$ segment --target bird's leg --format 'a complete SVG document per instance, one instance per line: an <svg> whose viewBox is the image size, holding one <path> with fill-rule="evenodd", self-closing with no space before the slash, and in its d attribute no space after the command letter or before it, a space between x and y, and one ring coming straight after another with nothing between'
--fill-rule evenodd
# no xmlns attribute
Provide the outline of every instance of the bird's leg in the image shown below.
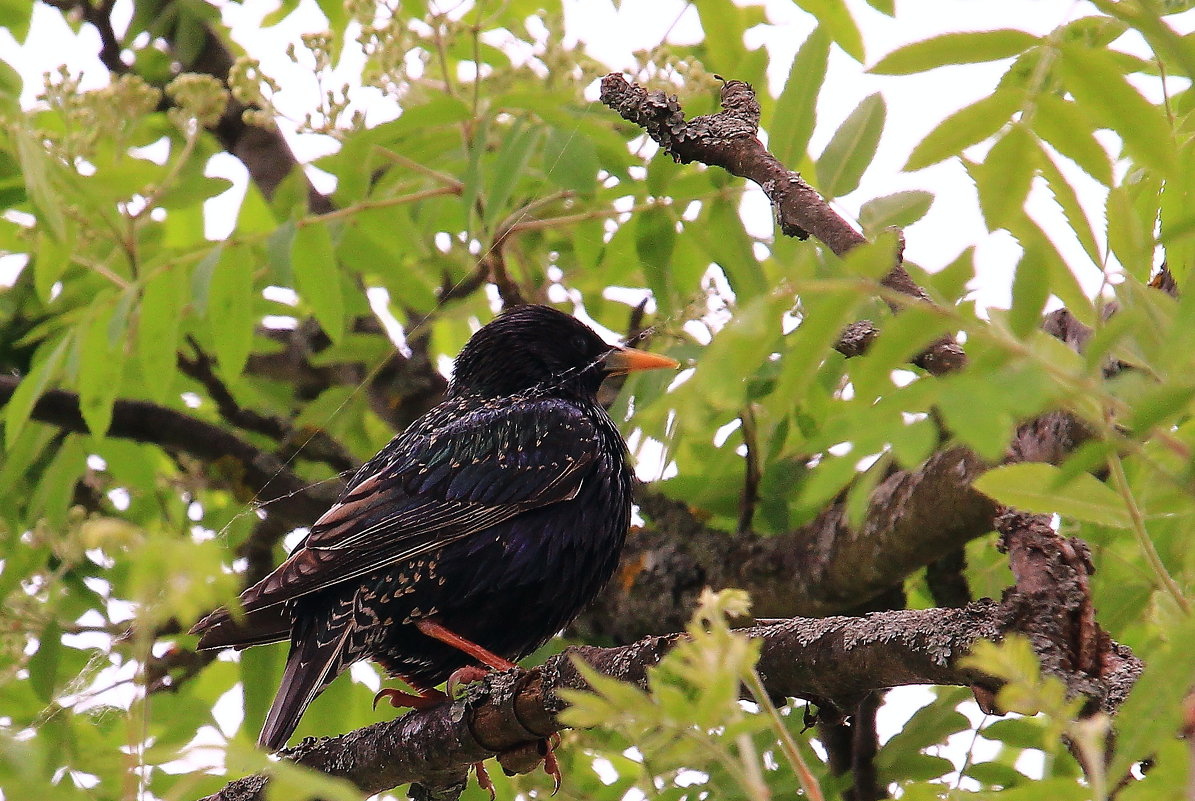
<svg viewBox="0 0 1195 801"><path fill-rule="evenodd" d="M373 706L375 710L380 699L385 698L396 708L408 707L417 710L429 709L439 705L449 700L449 696L437 689L422 687L404 676L398 675L396 677L408 684L416 693L409 693L393 688L383 688L374 697Z"/></svg>
<svg viewBox="0 0 1195 801"><path fill-rule="evenodd" d="M476 659L493 670L512 670L518 665L459 635L433 620L422 619L415 622L417 629L426 635L457 649ZM553 751L559 743L559 734L554 734L538 742L538 750L544 764L544 770L554 781L553 795L559 790L562 778L558 762ZM467 666L454 672L447 683L450 698L459 684L480 680L487 672L474 666ZM484 789L488 789L493 797L493 786L480 762L475 763L479 784ZM503 755L498 755L501 765Z"/></svg>
<svg viewBox="0 0 1195 801"><path fill-rule="evenodd" d="M505 671L516 668L516 664L453 632L442 625L430 619L422 619L415 622L416 628L424 634L448 645L474 658L493 669Z"/></svg>

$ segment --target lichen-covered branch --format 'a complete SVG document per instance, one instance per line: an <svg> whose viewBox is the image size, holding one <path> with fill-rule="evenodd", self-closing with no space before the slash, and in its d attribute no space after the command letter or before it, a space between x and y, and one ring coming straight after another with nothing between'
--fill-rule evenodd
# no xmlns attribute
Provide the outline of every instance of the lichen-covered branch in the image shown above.
<svg viewBox="0 0 1195 801"><path fill-rule="evenodd" d="M784 166L756 137L761 112L750 84L740 81L725 81L721 94L722 112L686 120L676 97L628 83L621 74L613 73L602 79L600 100L629 121L641 126L675 160L682 163L698 162L719 167L759 185L771 201L777 222L783 234L803 239L811 235L840 257L868 240L835 211L800 175ZM965 354L952 337L941 338L917 357L917 363L932 374L940 374L960 368L965 362ZM929 297L911 278L898 259L882 283L898 292L922 299Z"/></svg>
<svg viewBox="0 0 1195 801"><path fill-rule="evenodd" d="M556 715L566 706L559 691L587 686L571 660L578 657L603 674L646 687L647 671L665 655L680 634L663 637L649 637L627 646L608 648L578 646L552 657L541 668L490 675L459 701L334 737L308 740L282 753L284 757L356 784L367 795L412 781L431 787L459 785L469 764L527 744L562 728ZM1061 645L1040 640L1044 621L1057 613L1034 595L1012 588L1000 603L985 598L960 609L905 610L876 613L862 617L798 618L742 630L741 634L763 641L759 670L769 693L777 697L796 697L847 709L876 688L916 684L961 685L997 689L997 681L959 662L979 639L998 640L1011 633L1027 633L1036 647ZM1059 676L1072 690L1086 693L1095 706L1115 710L1141 672L1141 665L1126 648L1102 637L1103 649L1093 672L1059 672L1060 666L1043 656L1047 671ZM253 776L233 782L207 801L246 801L263 798L267 778Z"/></svg>

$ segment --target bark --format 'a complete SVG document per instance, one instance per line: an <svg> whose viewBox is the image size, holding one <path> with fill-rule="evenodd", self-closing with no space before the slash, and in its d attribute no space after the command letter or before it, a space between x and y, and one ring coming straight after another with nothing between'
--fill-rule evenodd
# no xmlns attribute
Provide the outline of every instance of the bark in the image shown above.
<svg viewBox="0 0 1195 801"><path fill-rule="evenodd" d="M750 84L740 81L725 81L721 94L722 112L686 120L676 97L628 83L621 74L613 73L602 79L600 100L625 119L640 126L679 163L697 162L722 168L736 176L751 180L761 187L772 204L781 233L803 239L812 235L840 258L868 240L836 212L825 201L800 175L784 166L756 137L761 112ZM965 354L952 336L939 339L917 357L917 363L932 374L940 374L960 368L965 362ZM893 290L924 300L929 298L903 267L898 253L897 261L882 283Z"/></svg>
<svg viewBox="0 0 1195 801"><path fill-rule="evenodd" d="M490 675L459 701L335 737L307 740L281 755L300 764L352 782L365 793L377 793L412 781L433 788L459 786L469 764L536 741L562 728L557 716L565 706L560 690L588 688L571 660L578 657L603 674L646 687L647 671L665 655L679 635L646 638L630 645L611 648L577 646L551 658L541 668ZM1044 620L1053 610L1036 603L1034 597L1013 589L1000 604L987 598L960 609L906 610L876 613L864 617L794 618L772 625L741 630L742 635L762 640L762 655L758 667L769 693L778 697L797 697L848 709L859 704L874 688L918 684L980 686L994 693L999 683L974 669L960 666L959 661L979 639L999 639L1012 632L1028 633L1036 646L1044 643L1033 633L1049 629ZM1094 705L1111 711L1121 702L1142 668L1127 648L1105 640L1099 674L1062 674L1069 687L1084 689ZM245 801L264 798L265 776L253 776L233 782L207 801ZM1066 645L1046 642L1051 653Z"/></svg>

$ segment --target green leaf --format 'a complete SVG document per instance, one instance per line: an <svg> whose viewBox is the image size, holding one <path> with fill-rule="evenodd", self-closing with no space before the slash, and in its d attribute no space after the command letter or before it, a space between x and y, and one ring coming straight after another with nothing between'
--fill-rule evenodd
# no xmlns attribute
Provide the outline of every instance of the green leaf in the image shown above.
<svg viewBox="0 0 1195 801"><path fill-rule="evenodd" d="M988 471L972 483L976 489L1003 504L1036 513L1055 513L1078 520L1121 528L1128 528L1132 522L1121 497L1112 489L1091 475L1083 473L1064 483L1060 482L1060 469L1044 463L1022 463L1001 466Z"/></svg>
<svg viewBox="0 0 1195 801"><path fill-rule="evenodd" d="M969 170L976 182L981 207L987 226L991 230L1010 227L1014 219L1019 218L1037 168L1040 151L1033 137L1021 126L1013 126L992 148L982 165L972 165Z"/></svg>
<svg viewBox="0 0 1195 801"><path fill-rule="evenodd" d="M89 430L97 436L105 435L111 422L113 404L119 392L126 353L122 335L113 342L112 329L115 324L122 332L125 327L110 298L104 298L94 303L80 343L79 391L80 410Z"/></svg>
<svg viewBox="0 0 1195 801"><path fill-rule="evenodd" d="M635 249L650 288L661 310L666 313L676 308L681 294L673 281L670 263L677 238L676 222L670 210L663 207L653 207L640 212L635 219Z"/></svg>
<svg viewBox="0 0 1195 801"><path fill-rule="evenodd" d="M520 128L516 126L515 130L507 135L490 172L485 190L486 214L486 224L491 227L508 214L508 203L518 180L524 176L527 164L540 138L541 130L536 127L526 127Z"/></svg>
<svg viewBox="0 0 1195 801"><path fill-rule="evenodd" d="M709 203L708 238L709 254L725 273L732 289L741 300L750 299L766 291L767 285L754 252L752 240L745 230L738 205L720 196ZM691 293L697 287L687 287Z"/></svg>
<svg viewBox="0 0 1195 801"><path fill-rule="evenodd" d="M234 246L225 249L211 277L207 310L210 333L221 375L230 380L240 375L248 359L256 321L253 315L253 260L246 246Z"/></svg>
<svg viewBox="0 0 1195 801"><path fill-rule="evenodd" d="M1050 293L1049 270L1037 254L1030 250L1026 250L1017 264L1012 287L1012 302L1008 316L1009 326L1013 333L1020 338L1025 338L1037 330L1041 322L1041 316Z"/></svg>
<svg viewBox="0 0 1195 801"><path fill-rule="evenodd" d="M242 652L240 658L241 683L244 696L244 717L241 730L254 738L263 725L275 692L285 651L277 645L264 647L248 649Z"/></svg>
<svg viewBox="0 0 1195 801"><path fill-rule="evenodd" d="M1002 720L997 720L984 727L980 733L985 738L1002 742L1014 747L1024 749L1043 749L1044 728L1032 718L1009 718Z"/></svg>
<svg viewBox="0 0 1195 801"><path fill-rule="evenodd" d="M304 302L310 306L324 330L334 342L338 342L345 332L346 320L344 301L340 280L340 272L335 256L330 232L323 222L300 226L295 232L291 249L291 261L297 290Z"/></svg>
<svg viewBox="0 0 1195 801"><path fill-rule="evenodd" d="M0 28L7 29L16 41L20 44L24 44L28 35L34 4L21 0L1 0L0 5ZM20 84L18 79L15 95L20 95Z"/></svg>
<svg viewBox="0 0 1195 801"><path fill-rule="evenodd" d="M32 366L28 374L20 381L9 400L5 410L5 442L8 449L13 448L30 415L37 400L45 390L49 383L57 377L73 339L69 333L56 341L49 340L40 344L32 360Z"/></svg>
<svg viewBox="0 0 1195 801"><path fill-rule="evenodd" d="M1164 112L1144 98L1128 81L1113 56L1107 50L1062 45L1058 67L1068 89L1082 106L1102 125L1114 131L1122 138L1127 152L1139 163L1168 173L1176 165L1170 127Z"/></svg>
<svg viewBox="0 0 1195 801"><path fill-rule="evenodd" d="M192 275L191 301L195 314L199 316L205 316L207 312L208 300L212 278L222 256L224 248L224 242L219 242L206 254L196 267Z"/></svg>
<svg viewBox="0 0 1195 801"><path fill-rule="evenodd" d="M847 5L839 0L794 0L798 6L816 17L819 23L846 54L861 64L865 61L865 56L863 40L858 26L854 20Z"/></svg>
<svg viewBox="0 0 1195 801"><path fill-rule="evenodd" d="M38 649L28 660L29 679L35 692L46 703L51 703L57 682L57 676L62 648L60 626L54 621L50 621L41 631L38 636Z"/></svg>
<svg viewBox="0 0 1195 801"><path fill-rule="evenodd" d="M37 248L33 260L34 285L39 298L44 302L49 302L53 287L71 265L75 243L69 239L59 239L42 230L37 233ZM68 238L71 232L68 225Z"/></svg>
<svg viewBox="0 0 1195 801"><path fill-rule="evenodd" d="M1125 703L1118 712L1117 745L1115 756L1108 775L1123 776L1133 763L1150 755L1159 741L1171 737L1179 730L1184 698L1188 692L1191 676L1195 674L1195 650L1189 645L1195 634L1195 617L1182 618L1175 630L1166 632L1167 639L1140 656L1146 661L1146 668Z"/></svg>
<svg viewBox="0 0 1195 801"><path fill-rule="evenodd" d="M1079 200L1077 192L1048 155L1040 159L1038 163L1043 175L1056 201L1062 210L1075 236L1094 265L1103 266L1103 256L1088 217Z"/></svg>
<svg viewBox="0 0 1195 801"><path fill-rule="evenodd" d="M798 51L783 89L778 99L769 128L769 148L779 161L793 170L805 157L808 144L816 123L816 102L826 74L830 40L820 25L809 36Z"/></svg>
<svg viewBox="0 0 1195 801"><path fill-rule="evenodd" d="M597 188L597 174L601 166L594 145L590 139L576 130L570 131L553 127L549 129L541 154L544 175L559 187L582 194L592 194Z"/></svg>
<svg viewBox="0 0 1195 801"><path fill-rule="evenodd" d="M170 391L177 366L177 348L183 312L182 274L169 270L163 270L147 281L143 289L138 313L137 332L138 357L145 379L144 386L150 399L161 403Z"/></svg>
<svg viewBox="0 0 1195 801"><path fill-rule="evenodd" d="M952 114L944 120L914 148L903 168L906 172L918 170L960 154L964 149L987 139L999 131L1019 108L1022 96L1021 92L1010 88L999 88L990 95Z"/></svg>
<svg viewBox="0 0 1195 801"><path fill-rule="evenodd" d="M874 93L862 101L837 130L816 163L819 188L826 197L837 197L847 194L856 189L864 172L874 157L884 125L886 109L882 94Z"/></svg>
<svg viewBox="0 0 1195 801"><path fill-rule="evenodd" d="M901 47L885 56L867 71L875 74L900 75L922 72L949 65L988 62L1017 56L1040 41L1037 36L1011 28L985 31L950 33L938 36Z"/></svg>
<svg viewBox="0 0 1195 801"><path fill-rule="evenodd" d="M50 157L27 124L18 124L10 127L10 134L16 141L17 151L24 177L26 189L40 216L48 225L53 236L61 241L67 240L66 219L62 208L66 205L53 186L50 175L53 165Z"/></svg>
<svg viewBox="0 0 1195 801"><path fill-rule="evenodd" d="M921 219L928 211L934 200L933 193L922 190L907 190L872 199L863 204L860 210L859 221L866 235L871 236L887 227L906 227Z"/></svg>
<svg viewBox="0 0 1195 801"><path fill-rule="evenodd" d="M1061 154L1074 162L1093 178L1106 186L1110 186L1113 179L1111 160L1106 150L1095 138L1091 120L1076 103L1063 99L1051 94L1044 94L1037 97L1031 124L1035 133Z"/></svg>

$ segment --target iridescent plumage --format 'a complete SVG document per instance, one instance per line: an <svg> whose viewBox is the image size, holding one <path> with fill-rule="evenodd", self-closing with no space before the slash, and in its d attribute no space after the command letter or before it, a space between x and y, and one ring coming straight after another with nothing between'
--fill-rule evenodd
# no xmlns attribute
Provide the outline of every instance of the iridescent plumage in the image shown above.
<svg viewBox="0 0 1195 801"><path fill-rule="evenodd" d="M547 306L523 306L504 314L475 334L458 357L446 399L393 440L358 471L340 497L281 566L241 595L242 621L219 609L194 626L202 648L243 647L290 639L291 648L283 680L259 740L270 750L284 746L307 706L329 682L356 661L372 658L419 690L430 689L473 660L463 652L426 635L415 624L428 620L506 659L517 660L543 644L581 611L613 574L629 524L632 480L621 435L595 397L599 384L610 373L672 365L672 360L607 345L588 327Z"/></svg>

